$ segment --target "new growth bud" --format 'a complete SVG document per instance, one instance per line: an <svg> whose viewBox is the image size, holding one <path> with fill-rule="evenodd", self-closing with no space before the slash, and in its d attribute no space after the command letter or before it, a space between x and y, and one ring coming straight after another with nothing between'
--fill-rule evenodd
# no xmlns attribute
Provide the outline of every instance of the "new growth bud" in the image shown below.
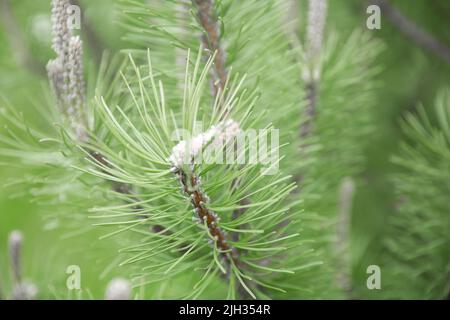
<svg viewBox="0 0 450 320"><path fill-rule="evenodd" d="M131 293L132 289L131 284L128 280L121 278L114 278L108 285L106 290L105 299L108 300L129 300L131 297Z"/></svg>
<svg viewBox="0 0 450 320"><path fill-rule="evenodd" d="M16 230L11 232L8 243L13 280L12 300L30 300L35 298L38 292L38 290L35 284L31 282L22 280L22 271L21 260L23 240L23 234L19 231Z"/></svg>
<svg viewBox="0 0 450 320"><path fill-rule="evenodd" d="M9 240L9 252L11 261L11 265L14 283L21 283L21 252L23 240L23 234L19 231L16 230L10 233Z"/></svg>
<svg viewBox="0 0 450 320"><path fill-rule="evenodd" d="M307 40L307 55L310 60L320 55L322 46L324 29L325 27L327 12L327 0L310 0L309 3L308 17Z"/></svg>
<svg viewBox="0 0 450 320"><path fill-rule="evenodd" d="M182 140L172 149L172 153L169 160L174 167L180 168L185 164L191 164L195 156L196 156L202 152L203 148L211 144L223 144L224 145L233 139L241 130L239 125L235 120L230 119L219 122L217 125L214 125L205 132L198 135L189 140Z"/></svg>
<svg viewBox="0 0 450 320"><path fill-rule="evenodd" d="M74 132L79 140L85 141L87 137L86 132L87 123L84 112L84 107L86 102L85 89L84 72L82 58L82 41L78 36L74 36L71 29L68 24L70 18L68 11L70 4L68 0L52 0L52 35L53 33L52 47L57 55L56 59L50 61L47 65L47 71L51 87L57 102L58 106L68 119Z"/></svg>

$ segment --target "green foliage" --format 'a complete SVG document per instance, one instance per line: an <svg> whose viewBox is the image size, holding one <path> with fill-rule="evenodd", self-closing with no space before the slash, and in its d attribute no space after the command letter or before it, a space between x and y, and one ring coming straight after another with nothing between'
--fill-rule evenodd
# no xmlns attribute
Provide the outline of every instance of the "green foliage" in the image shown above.
<svg viewBox="0 0 450 320"><path fill-rule="evenodd" d="M436 100L433 117L428 116L424 108L420 107L417 115L408 114L402 126L408 140L402 145L401 152L394 158L394 162L401 167L402 171L395 176L396 193L398 198L396 206L396 211L389 219L389 226L382 241L386 252L384 256L384 269L387 280L384 292L386 298L398 298L421 299L425 298L438 299L446 298L450 289L449 275L450 271L450 225L448 193L450 189L450 172L449 168L450 160L450 91L447 89L439 94Z"/></svg>
<svg viewBox="0 0 450 320"><path fill-rule="evenodd" d="M86 16L113 54L105 54L98 67L93 48L86 49L87 109L92 123L87 141L79 141L55 103L47 84L13 65L14 57L1 47L1 71L12 76L2 80L0 158L7 200L0 199L0 236L20 226L33 235L27 243L25 274L40 287L38 298L75 299L103 298L107 281L116 275L133 280L133 299L198 298L211 299L228 298L293 299L344 298L445 298L450 290L449 188L450 92L439 94L433 118L424 107L415 115L409 115L400 128L405 135L401 150L395 150L400 134L394 124L402 106L434 96L437 83L448 81L442 67L412 47L405 55L405 45L393 46L394 32L388 28L372 33L361 30L362 15L354 14L360 1L332 2L320 59L316 113L311 119L307 115L310 62L301 43L305 28L301 23L294 36L286 33L286 17L290 1L268 0L215 0L214 12L217 17L228 80L217 98L213 92L214 54L201 41L206 35L193 2L180 0L117 0L112 7L109 1L79 1L88 8ZM275 175L261 175L264 164L198 164L175 167L169 158L180 139L176 130L198 131L198 120L203 123L202 133L225 119L234 119L242 129L280 129L279 170ZM202 206L220 218L216 225L226 234L228 244L237 251L237 259L218 245L209 225L195 219L198 214L179 174L199 178L200 192L209 198ZM65 267L78 263L83 269L83 290L75 294L66 291ZM382 266L382 291L367 292L365 270L370 263ZM31 47L39 49L39 60L49 61L50 38L35 39L30 35L26 37ZM0 261L0 286L11 292L6 263ZM300 139L300 125L312 120L311 133ZM350 180L352 191L343 205L342 188ZM115 19L96 16L106 6ZM389 197L383 197L393 189L397 200L394 210ZM21 83L31 98L26 98L21 90L10 90ZM394 166L386 164L391 152L395 151ZM107 20L117 20L118 28L111 29ZM303 21L304 4L301 12L291 12ZM0 256L7 255L2 239ZM20 14L26 6L17 4ZM47 6L41 10L50 18Z"/></svg>

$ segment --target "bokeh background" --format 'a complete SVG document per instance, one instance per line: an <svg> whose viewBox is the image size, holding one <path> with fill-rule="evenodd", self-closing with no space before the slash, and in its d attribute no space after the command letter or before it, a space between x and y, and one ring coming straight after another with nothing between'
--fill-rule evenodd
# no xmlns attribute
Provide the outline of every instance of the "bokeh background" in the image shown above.
<svg viewBox="0 0 450 320"><path fill-rule="evenodd" d="M353 241L368 249L362 254L361 265L376 264L386 221L395 209L395 200L390 178L397 168L391 164L391 157L403 139L399 124L405 114L413 111L421 103L426 106L432 106L437 92L450 83L450 64L421 48L405 36L387 20L382 18L382 29L370 31L385 43L387 49L379 56L379 64L382 69L379 79L380 84L377 99L376 133L366 151L367 159L364 176L368 183L357 191L353 214ZM43 298L69 298L68 293L57 289L65 286L67 266L74 264L82 268L83 298L102 298L107 281L120 274L120 270L109 270L102 257L113 256L118 248L112 243L97 241L101 231L95 229L78 236L76 231L53 226L51 220L45 219L46 213L30 200L33 190L18 190L8 184L9 179L25 172L10 163L5 163L0 153L0 285L8 292L10 273L7 257L7 239L10 232L15 229L21 230L25 237L23 262L25 278L33 279L39 287ZM54 56L51 49L50 0L0 0L0 94L21 110L28 122L38 118L34 106L36 102L47 99L42 93L47 83L42 67ZM442 42L450 45L450 0L398 0L391 2L413 21ZM107 0L85 1L78 0L83 9L85 23L95 31L101 41L98 45L114 53L123 47L123 31L117 24L114 7L115 1ZM330 0L328 28L334 28L344 35L348 34L356 27L365 27L367 2L359 0ZM87 49L86 56L87 65L95 62L95 53ZM306 4L302 0L299 7L301 18L306 16ZM366 298L377 298L377 292L366 291ZM33 61L22 54L21 49L31 52ZM37 64L36 68L25 67L29 63ZM364 271L359 276L364 280L367 276ZM16 29L11 29L11 20ZM11 11L6 10L7 2Z"/></svg>

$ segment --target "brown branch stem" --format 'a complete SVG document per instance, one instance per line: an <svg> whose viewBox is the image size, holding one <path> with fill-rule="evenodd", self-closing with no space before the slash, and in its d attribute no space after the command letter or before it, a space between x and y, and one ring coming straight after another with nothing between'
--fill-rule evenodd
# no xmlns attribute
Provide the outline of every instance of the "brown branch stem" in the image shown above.
<svg viewBox="0 0 450 320"><path fill-rule="evenodd" d="M209 202L209 198L201 187L200 177L196 175L193 171L189 174L179 168L174 168L174 174L178 177L184 193L190 197L191 203L200 222L205 224L217 247L222 255L228 263L228 268L230 265L230 258L236 266L240 265L238 258L238 253L237 249L231 246L228 242L226 233L220 228L218 215L214 212L206 207Z"/></svg>
<svg viewBox="0 0 450 320"><path fill-rule="evenodd" d="M309 137L312 132L313 128L313 124L316 114L316 110L318 99L318 83L314 80L307 83L305 87L306 89L306 104L304 112L305 120L300 127L300 137L303 139Z"/></svg>
<svg viewBox="0 0 450 320"><path fill-rule="evenodd" d="M193 0L193 1L197 8L197 13L198 19L204 31L202 38L204 48L208 49L210 57L215 53L214 62L214 69L212 69L211 86L213 92L211 96L216 97L219 93L224 91L225 86L228 76L228 71L226 67L226 54L220 39L220 29L218 21L214 11L214 0Z"/></svg>
<svg viewBox="0 0 450 320"><path fill-rule="evenodd" d="M225 91L225 86L229 73L226 67L226 53L224 48L220 41L220 30L217 17L214 10L214 0L193 0L196 6L198 19L201 25L204 30L204 34L202 36L203 47L207 48L212 56L215 52L214 63L214 68L211 73L211 79L212 97L215 98L220 93ZM233 212L233 217L237 218L245 212L245 209L238 209ZM249 203L249 200L245 198L239 202L239 205L245 205ZM239 185L235 179L232 183L233 190Z"/></svg>

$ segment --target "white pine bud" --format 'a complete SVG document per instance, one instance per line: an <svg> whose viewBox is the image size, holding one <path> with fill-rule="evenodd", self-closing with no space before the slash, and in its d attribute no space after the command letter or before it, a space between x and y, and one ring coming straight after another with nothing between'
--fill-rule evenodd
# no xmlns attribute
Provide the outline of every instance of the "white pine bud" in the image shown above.
<svg viewBox="0 0 450 320"><path fill-rule="evenodd" d="M224 143L224 145L235 137L241 130L238 123L231 119L221 121L221 122L213 126L205 132L196 136L189 141L183 140L178 143L172 150L172 153L168 160L176 167L181 168L185 164L190 164L195 156L202 152L203 148L211 143L216 144Z"/></svg>
<svg viewBox="0 0 450 320"><path fill-rule="evenodd" d="M21 282L21 252L23 240L23 234L19 231L16 230L10 233L9 240L9 251L11 262L12 271L14 279L14 281L16 284Z"/></svg>
<svg viewBox="0 0 450 320"><path fill-rule="evenodd" d="M323 35L326 21L327 13L327 0L309 0L308 20L307 37L307 55L308 59L316 59L320 55L322 46L323 39Z"/></svg>
<svg viewBox="0 0 450 320"><path fill-rule="evenodd" d="M15 286L12 293L12 299L15 300L31 300L35 299L38 293L38 290L35 284L31 282L25 281Z"/></svg>
<svg viewBox="0 0 450 320"><path fill-rule="evenodd" d="M67 8L71 5L68 0L52 0L52 33L53 37L52 42L52 47L57 54L62 58L62 63L64 63L66 58L68 54L68 50L69 40L72 36L72 31L68 26L68 22L69 16L67 12Z"/></svg>
<svg viewBox="0 0 450 320"><path fill-rule="evenodd" d="M105 299L108 300L128 300L131 298L131 294L132 290L131 284L128 280L121 278L114 278L108 285L106 290Z"/></svg>

